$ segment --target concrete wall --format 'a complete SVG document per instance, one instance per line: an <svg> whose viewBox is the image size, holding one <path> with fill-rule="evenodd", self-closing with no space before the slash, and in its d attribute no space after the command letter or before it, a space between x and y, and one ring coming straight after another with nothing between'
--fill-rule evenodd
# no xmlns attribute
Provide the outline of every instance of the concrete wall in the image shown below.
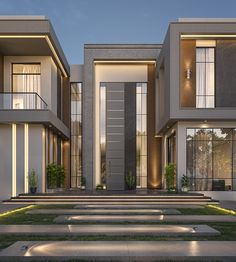
<svg viewBox="0 0 236 262"><path fill-rule="evenodd" d="M156 110L156 131L157 133L161 130L162 126L166 124L168 121L170 117L170 29L168 29L160 54L158 58L157 65L158 76L157 83L157 103L158 107Z"/></svg>
<svg viewBox="0 0 236 262"><path fill-rule="evenodd" d="M30 125L29 128L29 174L32 169L36 170L35 171L38 176L38 192L45 192L45 131L43 126L41 125Z"/></svg>
<svg viewBox="0 0 236 262"><path fill-rule="evenodd" d="M77 64L75 65L70 65L70 82L83 82L83 72L84 66L82 65Z"/></svg>
<svg viewBox="0 0 236 262"><path fill-rule="evenodd" d="M2 200L10 197L12 193L12 149L12 126L7 124L0 124L0 150L1 154L0 161L0 165L1 169L0 174L0 199Z"/></svg>
<svg viewBox="0 0 236 262"><path fill-rule="evenodd" d="M28 186L28 176L33 168L38 176L38 192L45 192L45 133L43 125L29 125L28 132L28 155L26 154L25 147L25 128L24 124L16 124L16 138L15 151L13 147L13 136L12 138L13 131L12 124L0 124L0 150L1 154L0 161L1 170L0 175L0 199L6 199L11 197L13 193L12 189L13 177L13 157L14 151L16 158L16 178L15 182L16 186L16 195L25 192L25 180ZM25 161L28 157L28 170L26 170Z"/></svg>
<svg viewBox="0 0 236 262"><path fill-rule="evenodd" d="M215 83L216 91L216 107L236 107L236 90L235 86L236 82L236 76L235 72L236 64L236 40L217 40L216 49L216 67L215 65L216 70L215 75L216 79Z"/></svg>
<svg viewBox="0 0 236 262"><path fill-rule="evenodd" d="M166 131L167 125L171 126L175 121L196 120L200 120L209 119L213 121L226 119L235 120L236 118L236 108L230 107L207 109L184 108L180 106L180 101L181 97L180 90L180 40L181 33L188 34L236 34L235 23L225 22L213 22L209 23L203 22L184 22L180 23L176 22L170 24L160 56L158 64L161 69L162 61L167 61L170 70L164 73L166 74L169 84L165 82L165 86L167 97L161 93L161 96L165 105L160 104L158 109L162 112L165 112L163 117L158 117L157 133L164 132ZM166 65L164 67L166 71Z"/></svg>
<svg viewBox="0 0 236 262"><path fill-rule="evenodd" d="M39 94L44 100L48 105L48 109L50 109L56 116L57 114L57 70L56 66L51 57L47 56L5 56L4 59L4 91L7 92L11 92L12 90L11 75L12 74L11 69L11 64L14 63L40 63L41 65L41 93Z"/></svg>

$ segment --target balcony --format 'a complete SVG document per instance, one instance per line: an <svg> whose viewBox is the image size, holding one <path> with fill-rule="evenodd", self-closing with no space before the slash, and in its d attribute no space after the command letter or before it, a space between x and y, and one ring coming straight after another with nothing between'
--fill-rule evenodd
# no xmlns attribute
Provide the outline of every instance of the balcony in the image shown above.
<svg viewBox="0 0 236 262"><path fill-rule="evenodd" d="M5 93L0 93L0 110L46 110L47 108L47 104L37 93L29 92L19 92L15 93L11 92L3 92Z"/></svg>

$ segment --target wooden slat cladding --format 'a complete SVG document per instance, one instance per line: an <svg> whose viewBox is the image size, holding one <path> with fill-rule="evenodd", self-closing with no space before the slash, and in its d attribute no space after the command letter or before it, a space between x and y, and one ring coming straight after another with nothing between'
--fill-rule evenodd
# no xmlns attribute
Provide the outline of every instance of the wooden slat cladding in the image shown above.
<svg viewBox="0 0 236 262"><path fill-rule="evenodd" d="M184 107L195 107L196 105L196 40L181 40L181 50L180 55L181 53L180 68L180 86L181 106ZM191 78L189 79L186 78L186 72L187 68L191 70Z"/></svg>
<svg viewBox="0 0 236 262"><path fill-rule="evenodd" d="M148 157L147 166L148 164L147 171L148 172L147 179L147 184L148 188L161 188L162 180L162 138L155 138L155 69L155 65L148 65L148 72L147 95L147 143Z"/></svg>

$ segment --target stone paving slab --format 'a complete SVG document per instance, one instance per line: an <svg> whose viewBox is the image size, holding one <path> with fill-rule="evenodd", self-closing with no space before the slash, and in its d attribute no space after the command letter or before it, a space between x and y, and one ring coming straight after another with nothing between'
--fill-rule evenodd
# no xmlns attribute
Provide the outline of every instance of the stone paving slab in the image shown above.
<svg viewBox="0 0 236 262"><path fill-rule="evenodd" d="M208 259L212 259L215 261L236 261L236 241L111 241L41 241L19 241L0 252L0 261L12 261L18 258L22 261L29 261L33 256L34 261L45 261L47 259L59 261L73 259L80 259L84 261L158 261L162 260L181 261L211 261Z"/></svg>
<svg viewBox="0 0 236 262"><path fill-rule="evenodd" d="M140 236L193 236L211 236L220 235L220 232L214 229L207 225L0 225L0 234L18 234L57 235L65 235L69 234L82 235L105 235Z"/></svg>
<svg viewBox="0 0 236 262"><path fill-rule="evenodd" d="M164 221L179 222L186 221L193 222L191 221L200 222L236 222L236 216L226 215L60 215L54 219L55 224L56 223L70 223L89 222L93 221L94 222L146 222L159 222Z"/></svg>
<svg viewBox="0 0 236 262"><path fill-rule="evenodd" d="M97 214L167 214L172 215L181 214L181 212L176 209L79 209L32 209L34 210L27 211L26 214L56 214L61 215L59 214L71 215L88 214L92 215Z"/></svg>
<svg viewBox="0 0 236 262"><path fill-rule="evenodd" d="M130 209L128 210L135 209L158 209L169 209L188 208L193 209L204 208L204 205L195 205L183 204L179 205L167 204L157 204L153 205L145 204L139 205L135 204L129 205L120 205L106 204L102 204L96 205L92 204L84 205L80 204L73 207L76 209L84 209L86 208L91 209L89 208L98 209Z"/></svg>
<svg viewBox="0 0 236 262"><path fill-rule="evenodd" d="M233 210L234 211L236 211L236 201L220 201L219 206L220 204L220 207Z"/></svg>

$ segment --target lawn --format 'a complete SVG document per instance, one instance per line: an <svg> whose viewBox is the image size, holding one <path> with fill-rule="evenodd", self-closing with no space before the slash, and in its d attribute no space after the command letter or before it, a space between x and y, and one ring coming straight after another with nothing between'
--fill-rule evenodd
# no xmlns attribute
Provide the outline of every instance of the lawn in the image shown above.
<svg viewBox="0 0 236 262"><path fill-rule="evenodd" d="M206 224L212 227L221 232L221 236L195 237L193 236L189 237L172 237L144 236L106 236L102 235L92 236L72 236L68 235L60 236L50 236L28 235L0 235L0 250L12 244L16 241L45 240L53 240L57 241L64 240L74 240L81 241L85 240L90 241L98 240L109 241L123 241L127 240L134 241L147 241L170 240L222 240L231 241L236 240L236 223L234 222L223 223L217 222L203 222L201 223L197 222L197 224ZM53 220L57 215L26 214L26 211L33 209L47 208L49 209L58 208L69 209L74 207L74 205L64 205L36 205L31 207L26 210L19 211L5 215L0 215L0 224L6 225L13 224L53 224ZM209 206L205 206L204 208L198 209L179 209L183 215L228 215L228 213L223 210L218 210L213 207ZM176 223L170 222L157 221L152 223L146 222L137 222L134 224L186 224L186 222L180 222ZM108 224L132 224L132 222L117 222L115 223L105 223ZM98 224L98 222L83 222L82 224ZM192 221L191 224L195 224Z"/></svg>

